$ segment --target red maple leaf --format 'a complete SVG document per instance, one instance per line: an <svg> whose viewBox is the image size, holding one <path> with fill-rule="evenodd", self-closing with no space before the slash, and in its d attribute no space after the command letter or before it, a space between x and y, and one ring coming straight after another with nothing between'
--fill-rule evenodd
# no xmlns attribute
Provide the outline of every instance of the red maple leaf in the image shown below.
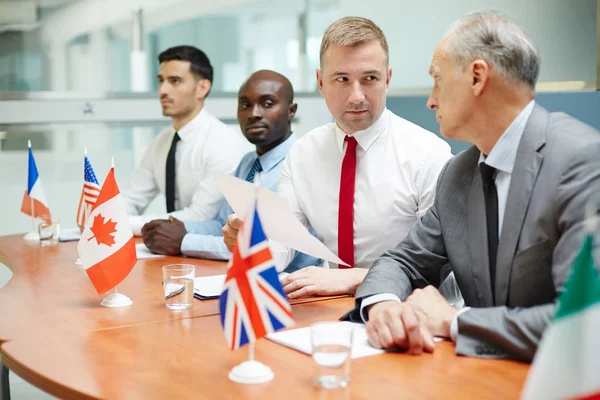
<svg viewBox="0 0 600 400"><path fill-rule="evenodd" d="M94 235L87 240L89 241L95 238L98 244L104 244L110 247L111 245L115 244L115 242L113 234L116 233L116 228L117 222L112 222L109 218L105 223L105 218L101 214L97 214L94 218L92 227L90 228Z"/></svg>

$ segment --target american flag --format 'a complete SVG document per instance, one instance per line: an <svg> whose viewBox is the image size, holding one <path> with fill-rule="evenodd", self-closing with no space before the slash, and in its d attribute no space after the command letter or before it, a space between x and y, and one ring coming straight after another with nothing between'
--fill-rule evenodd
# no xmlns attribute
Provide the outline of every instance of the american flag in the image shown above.
<svg viewBox="0 0 600 400"><path fill-rule="evenodd" d="M232 255L224 286L219 300L221 320L226 338L232 351L248 343L252 343L269 333L294 324L290 305L279 281L278 275L256 207L252 209L251 217L245 220L238 235L237 245Z"/></svg>
<svg viewBox="0 0 600 400"><path fill-rule="evenodd" d="M100 187L97 179L90 162L87 156L84 156L84 182L77 213L77 224L82 227L85 226L85 223L97 199L100 192Z"/></svg>

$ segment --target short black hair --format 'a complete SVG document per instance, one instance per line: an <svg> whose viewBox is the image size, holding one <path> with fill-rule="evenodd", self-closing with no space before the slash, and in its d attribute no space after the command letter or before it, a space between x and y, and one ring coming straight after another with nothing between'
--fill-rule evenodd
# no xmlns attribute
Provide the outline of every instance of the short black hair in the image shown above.
<svg viewBox="0 0 600 400"><path fill-rule="evenodd" d="M168 61L177 60L190 62L191 66L190 67L192 74L193 74L201 79L206 79L213 83L213 68L208 58L204 52L195 47L187 45L182 45L169 48L158 55L159 64Z"/></svg>

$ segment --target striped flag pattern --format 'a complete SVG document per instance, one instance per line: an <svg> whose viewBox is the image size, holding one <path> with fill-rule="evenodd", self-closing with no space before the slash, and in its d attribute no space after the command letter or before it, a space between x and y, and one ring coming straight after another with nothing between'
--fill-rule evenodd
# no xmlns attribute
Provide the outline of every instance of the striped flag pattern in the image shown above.
<svg viewBox="0 0 600 400"><path fill-rule="evenodd" d="M86 221L90 215L93 205L95 204L100 192L100 187L97 179L88 157L84 155L84 183L80 198L77 214L77 224L81 227L85 226Z"/></svg>

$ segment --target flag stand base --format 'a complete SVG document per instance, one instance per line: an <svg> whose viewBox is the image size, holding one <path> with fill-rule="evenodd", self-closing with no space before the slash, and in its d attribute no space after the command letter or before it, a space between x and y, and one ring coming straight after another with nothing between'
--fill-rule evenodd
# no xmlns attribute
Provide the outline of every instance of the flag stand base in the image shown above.
<svg viewBox="0 0 600 400"><path fill-rule="evenodd" d="M24 235L23 239L26 240L35 241L39 241L40 239L39 233L37 232L30 232L25 235Z"/></svg>
<svg viewBox="0 0 600 400"><path fill-rule="evenodd" d="M131 305L134 302L129 297L121 293L112 293L102 299L101 305L105 307L123 307Z"/></svg>
<svg viewBox="0 0 600 400"><path fill-rule="evenodd" d="M252 360L248 360L234 367L229 374L229 379L237 383L248 384L255 384L269 382L274 378L274 373L269 367L259 362Z"/></svg>

